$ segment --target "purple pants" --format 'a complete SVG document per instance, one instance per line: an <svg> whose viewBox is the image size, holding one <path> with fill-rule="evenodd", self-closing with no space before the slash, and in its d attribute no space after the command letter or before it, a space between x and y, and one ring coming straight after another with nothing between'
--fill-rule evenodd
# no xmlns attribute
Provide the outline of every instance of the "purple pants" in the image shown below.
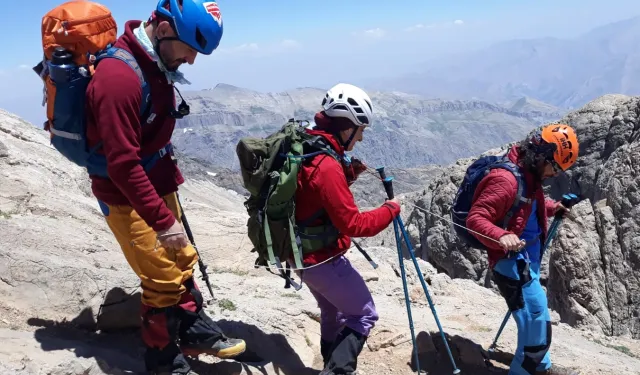
<svg viewBox="0 0 640 375"><path fill-rule="evenodd" d="M378 320L378 316L372 296L366 284L361 276L352 266L347 257L341 256L320 266L304 270L301 277L302 281L306 284L317 302L321 312L321 339L328 341L334 341L345 325L365 336L369 336L370 331Z"/></svg>

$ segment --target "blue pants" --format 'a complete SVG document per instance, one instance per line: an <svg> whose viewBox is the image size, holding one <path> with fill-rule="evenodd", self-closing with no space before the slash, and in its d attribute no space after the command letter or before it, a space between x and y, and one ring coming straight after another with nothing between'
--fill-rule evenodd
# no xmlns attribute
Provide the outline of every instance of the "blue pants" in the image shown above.
<svg viewBox="0 0 640 375"><path fill-rule="evenodd" d="M552 336L551 324L546 295L540 283L539 263L530 263L529 258L519 253L516 257L501 259L493 269L493 277L512 314L517 326L518 332L517 348L510 369L509 375L535 375L535 371L543 371L551 368L551 362L549 352Z"/></svg>

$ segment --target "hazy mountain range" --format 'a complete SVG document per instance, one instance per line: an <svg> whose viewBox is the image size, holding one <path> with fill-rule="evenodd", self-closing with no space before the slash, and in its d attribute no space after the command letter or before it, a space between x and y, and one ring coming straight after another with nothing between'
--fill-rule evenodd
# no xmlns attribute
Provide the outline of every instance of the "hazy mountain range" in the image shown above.
<svg viewBox="0 0 640 375"><path fill-rule="evenodd" d="M513 101L526 96L563 108L575 108L583 105L587 102L607 93L640 94L640 16L596 28L574 39L544 38L501 42L484 49L436 60L425 64L421 71L384 80L372 79L370 87L421 94L428 97L468 99L473 98L495 102Z"/></svg>
<svg viewBox="0 0 640 375"><path fill-rule="evenodd" d="M369 92L374 103L375 123L354 153L372 165L387 165L404 168L452 162L459 158L472 155L521 137L539 123L560 118L561 111L553 106L523 98L508 106L501 106L481 101L458 100L454 101L428 100L419 96L396 92ZM313 121L313 116L318 110L326 89L314 88L302 88L275 93L263 93L219 83L214 89L184 93L191 107L191 115L178 122L174 137L175 145L188 155L208 162L220 167L237 169L235 147L239 139L246 136L265 136L277 130L291 117Z"/></svg>

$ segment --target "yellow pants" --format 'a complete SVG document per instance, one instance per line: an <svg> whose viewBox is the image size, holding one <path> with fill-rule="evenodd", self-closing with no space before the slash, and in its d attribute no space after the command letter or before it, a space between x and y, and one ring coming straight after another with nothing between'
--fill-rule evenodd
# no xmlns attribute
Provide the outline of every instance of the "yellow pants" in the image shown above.
<svg viewBox="0 0 640 375"><path fill-rule="evenodd" d="M120 245L128 263L141 280L142 294L142 303L154 307L161 308L176 305L187 288L182 284L192 277L194 264L198 261L197 253L191 244L179 251L165 250L157 239L157 234L139 215L131 206L110 205L100 202L108 224ZM176 194L172 193L162 198L181 224L181 213Z"/></svg>

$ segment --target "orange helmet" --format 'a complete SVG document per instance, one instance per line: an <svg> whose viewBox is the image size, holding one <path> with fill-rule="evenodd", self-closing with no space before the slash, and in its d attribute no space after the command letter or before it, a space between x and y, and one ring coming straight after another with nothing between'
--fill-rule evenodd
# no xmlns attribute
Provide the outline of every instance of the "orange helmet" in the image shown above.
<svg viewBox="0 0 640 375"><path fill-rule="evenodd" d="M579 150L579 143L574 129L568 125L564 124L553 124L543 127L540 135L543 141L556 146L553 154L553 158L557 165L564 171L565 171L573 165L578 158Z"/></svg>

